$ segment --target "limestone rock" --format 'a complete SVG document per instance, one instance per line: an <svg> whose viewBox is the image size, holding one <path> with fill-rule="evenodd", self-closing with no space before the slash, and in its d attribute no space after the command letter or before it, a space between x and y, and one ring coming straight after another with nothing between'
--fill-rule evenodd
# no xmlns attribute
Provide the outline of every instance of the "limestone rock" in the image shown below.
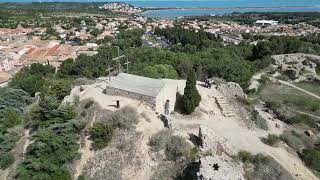
<svg viewBox="0 0 320 180"><path fill-rule="evenodd" d="M217 89L223 94L228 97L234 98L238 98L245 99L247 98L247 96L244 92L240 85L234 82L228 82L226 83L222 83L217 86Z"/></svg>
<svg viewBox="0 0 320 180"><path fill-rule="evenodd" d="M244 173L242 167L234 162L233 161L229 156L225 155L220 155L222 156L210 156L204 157L200 159L200 168L198 173L197 174L197 179L200 180L243 180L245 179L243 175Z"/></svg>
<svg viewBox="0 0 320 180"><path fill-rule="evenodd" d="M236 152L232 152L232 148L229 147L226 139L222 138L214 133L214 131L209 128L205 126L201 125L199 129L199 135L198 135L200 142L200 150L205 153L210 152L213 154L220 154L222 153L233 154Z"/></svg>
<svg viewBox="0 0 320 180"><path fill-rule="evenodd" d="M278 55L272 56L273 62L273 64L277 66L279 71L285 74L292 80L295 82L306 81L320 81L320 78L316 71L317 66L320 66L320 56L313 55L309 54L305 54L297 53L295 54L290 54Z"/></svg>

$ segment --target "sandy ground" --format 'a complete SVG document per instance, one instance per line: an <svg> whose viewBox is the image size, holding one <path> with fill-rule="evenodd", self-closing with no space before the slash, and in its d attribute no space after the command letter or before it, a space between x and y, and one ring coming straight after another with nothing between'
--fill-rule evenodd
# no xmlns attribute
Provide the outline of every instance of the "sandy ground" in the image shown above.
<svg viewBox="0 0 320 180"><path fill-rule="evenodd" d="M264 108L260 106L256 106L255 109L256 110L257 110L260 116L264 119L265 119L268 125L268 133L272 134L281 135L286 129L287 125L282 121L278 119L273 115L275 114L271 114L265 111L264 112ZM278 128L277 129L276 124L278 124Z"/></svg>
<svg viewBox="0 0 320 180"><path fill-rule="evenodd" d="M89 136L86 136L85 139L84 144L81 148L80 151L81 155L81 159L76 164L74 178L77 179L82 173L84 166L93 155L93 151L90 150L92 142L89 138ZM92 119L88 125L89 127L87 129L93 126L94 123L96 119L96 115L95 113Z"/></svg>
<svg viewBox="0 0 320 180"><path fill-rule="evenodd" d="M269 155L290 172L296 179L307 180L318 179L309 169L305 167L303 163L296 154L292 154L286 150L287 147L280 146L276 148L267 145L262 142L261 138L265 137L270 133L282 134L283 128L276 129L274 128L275 123L282 123L275 119L269 114L263 114L268 120L270 132L255 128L247 128L244 122L240 119L236 117L224 117L217 105L214 97L223 96L220 92L213 88L212 89L208 89L198 86L198 89L202 97L202 100L197 112L190 116L185 116L175 113L172 117L174 120L174 126L176 130L186 135L189 133L197 134L200 125L204 125L210 128L218 135L226 140L234 153L238 152L240 150L246 150L255 153L264 153ZM106 85L107 81L99 81L101 82L86 87L84 91L80 92L76 87L69 99L71 99L75 94L79 96L81 100L89 98L93 98L100 106L106 109L114 111L116 109L114 100L121 100L121 107L129 105L137 108L139 113L143 113L147 114L148 120L141 118L139 123L137 126L137 131L142 132L142 138L136 143L140 144L139 151L142 155L143 165L137 172L134 168L129 167L123 171L124 173L124 179L150 179L152 173L151 169L157 165L157 162L153 161L149 154L148 140L150 136L163 128L163 124L157 116L154 111L139 101L121 97L108 96L102 93L102 88Z"/></svg>

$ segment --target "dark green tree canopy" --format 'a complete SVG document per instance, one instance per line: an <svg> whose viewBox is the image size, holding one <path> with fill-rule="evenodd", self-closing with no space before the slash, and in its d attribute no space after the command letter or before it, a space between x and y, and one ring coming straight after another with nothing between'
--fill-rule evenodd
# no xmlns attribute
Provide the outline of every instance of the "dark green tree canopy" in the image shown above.
<svg viewBox="0 0 320 180"><path fill-rule="evenodd" d="M183 103L183 107L186 114L191 114L199 104L201 100L201 97L196 87L196 78L195 73L192 69L189 74L186 82L186 86L184 90L184 94L182 98Z"/></svg>

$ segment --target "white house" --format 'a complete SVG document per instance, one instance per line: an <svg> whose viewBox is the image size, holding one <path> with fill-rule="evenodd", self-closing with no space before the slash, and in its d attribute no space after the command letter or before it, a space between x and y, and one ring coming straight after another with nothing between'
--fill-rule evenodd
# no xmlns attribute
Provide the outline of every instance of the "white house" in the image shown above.
<svg viewBox="0 0 320 180"><path fill-rule="evenodd" d="M278 21L270 20L257 20L255 24L259 26L273 26L278 25Z"/></svg>

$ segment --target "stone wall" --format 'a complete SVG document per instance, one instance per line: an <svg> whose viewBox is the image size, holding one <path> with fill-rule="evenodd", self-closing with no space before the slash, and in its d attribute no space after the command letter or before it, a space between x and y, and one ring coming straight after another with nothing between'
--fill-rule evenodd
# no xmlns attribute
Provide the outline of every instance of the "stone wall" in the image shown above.
<svg viewBox="0 0 320 180"><path fill-rule="evenodd" d="M131 92L119 89L108 86L107 86L104 92L106 95L115 96L120 96L129 98L134 99L141 101L142 101L152 108L155 109L156 109L156 98L154 97L152 97Z"/></svg>

